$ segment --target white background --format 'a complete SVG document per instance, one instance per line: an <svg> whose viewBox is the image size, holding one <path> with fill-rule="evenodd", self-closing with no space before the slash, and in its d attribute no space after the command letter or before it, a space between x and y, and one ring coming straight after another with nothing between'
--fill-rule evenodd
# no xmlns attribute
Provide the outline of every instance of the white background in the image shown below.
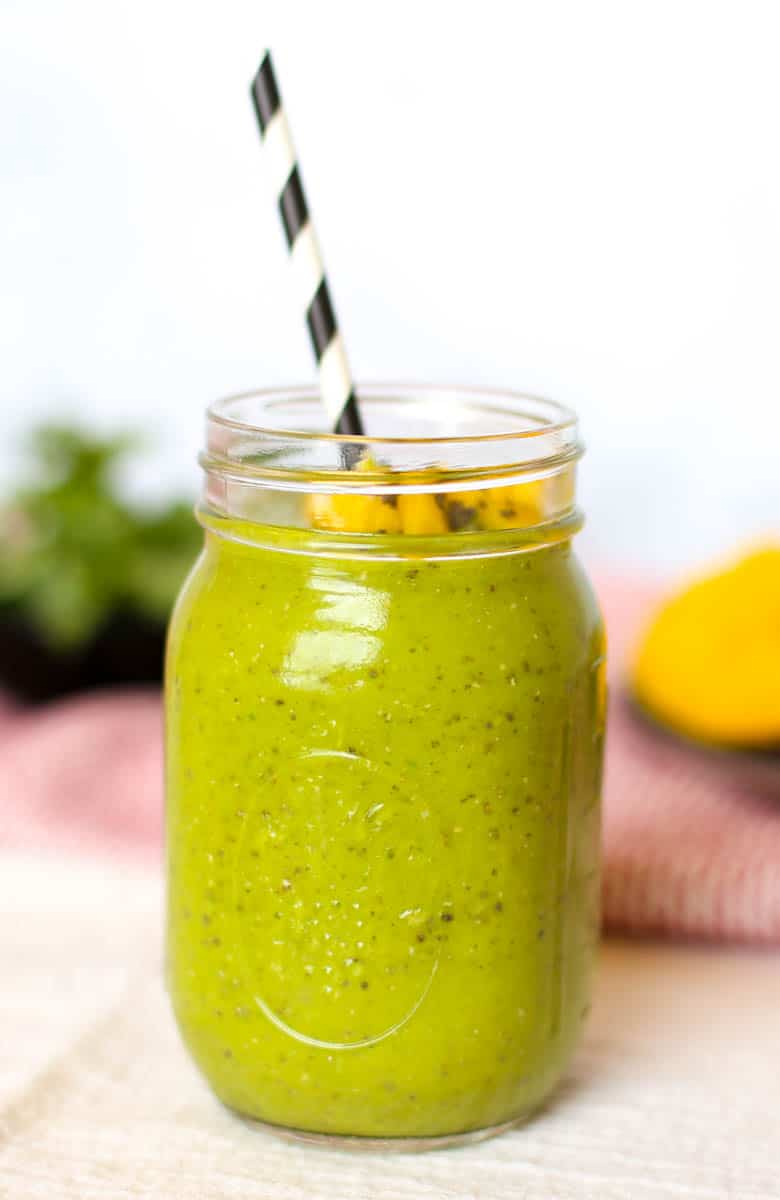
<svg viewBox="0 0 780 1200"><path fill-rule="evenodd" d="M780 524L780 91L778 6L771 2L623 2L360 0L195 3L182 0L0 0L0 383L5 424L0 459L3 480L20 465L12 446L34 416L73 413L106 427L131 422L155 431L161 450L140 485L149 494L193 484L202 408L213 396L250 387L311 378L312 367L246 89L266 43L272 46L356 375L505 385L552 394L579 409L589 450L582 488L589 519L588 556L661 571L692 565Z"/></svg>

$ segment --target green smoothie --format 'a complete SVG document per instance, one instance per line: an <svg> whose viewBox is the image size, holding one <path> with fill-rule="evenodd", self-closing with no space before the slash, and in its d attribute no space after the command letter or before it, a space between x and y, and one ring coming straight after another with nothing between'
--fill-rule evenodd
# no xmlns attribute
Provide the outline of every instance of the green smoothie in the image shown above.
<svg viewBox="0 0 780 1200"><path fill-rule="evenodd" d="M206 548L180 600L171 630L167 668L169 914L168 971L174 1009L188 1049L220 1098L238 1112L287 1128L345 1135L431 1137L487 1128L518 1118L538 1107L566 1066L588 1008L589 974L598 921L599 794L603 728L603 631L595 603L567 540L535 548L521 542L492 555L464 554L470 534L440 538L441 551L408 558L410 539L385 537L387 556L339 551L335 534L326 555L299 530L235 539L228 529L207 533Z"/></svg>

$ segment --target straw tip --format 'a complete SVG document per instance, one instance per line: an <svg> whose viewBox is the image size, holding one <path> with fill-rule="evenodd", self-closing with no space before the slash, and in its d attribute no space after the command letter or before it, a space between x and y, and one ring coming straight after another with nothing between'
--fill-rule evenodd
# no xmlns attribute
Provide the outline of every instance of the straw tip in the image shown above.
<svg viewBox="0 0 780 1200"><path fill-rule="evenodd" d="M271 58L270 50L266 50L250 87L250 93L254 103L261 130L263 133L269 122L281 106L279 93Z"/></svg>
<svg viewBox="0 0 780 1200"><path fill-rule="evenodd" d="M272 63L270 51L267 49L263 51L256 73L253 78L253 85L263 74L265 72L272 70Z"/></svg>

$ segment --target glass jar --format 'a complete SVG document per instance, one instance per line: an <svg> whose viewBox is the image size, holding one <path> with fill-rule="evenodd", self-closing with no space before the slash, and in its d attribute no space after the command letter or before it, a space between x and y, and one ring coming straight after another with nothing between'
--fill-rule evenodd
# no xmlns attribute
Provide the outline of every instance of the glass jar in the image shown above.
<svg viewBox="0 0 780 1200"><path fill-rule="evenodd" d="M551 402L509 393L391 385L360 388L365 439L320 433L323 417L316 394L303 389L245 395L220 403L209 411L204 498L198 510L206 544L174 611L167 656L168 973L175 1015L190 1053L220 1099L240 1114L303 1136L390 1140L421 1146L484 1136L525 1118L548 1096L571 1056L586 1014L599 907L599 799L604 720L604 633L596 603L570 544L582 521L574 503L574 476L581 450L575 416Z"/></svg>

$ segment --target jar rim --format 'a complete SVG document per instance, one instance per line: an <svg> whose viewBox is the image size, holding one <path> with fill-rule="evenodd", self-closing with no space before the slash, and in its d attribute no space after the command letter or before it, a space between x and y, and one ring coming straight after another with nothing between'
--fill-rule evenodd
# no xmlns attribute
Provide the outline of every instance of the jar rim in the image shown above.
<svg viewBox="0 0 780 1200"><path fill-rule="evenodd" d="M240 393L209 406L206 446L199 459L205 474L203 517L308 527L310 505L336 511L340 504L322 497L349 495L351 506L362 497L379 497L392 508L413 495L432 494L441 508L447 508L447 496L467 512L509 499L490 519L497 528L516 515L528 541L530 524L538 525L532 537L570 536L572 525L581 522L575 503L575 466L583 452L576 415L555 401L508 390L408 383L361 384L357 390L366 432L358 436L332 433L322 428L327 419L315 386L276 388ZM525 491L518 510L503 488L533 484L534 492ZM470 494L476 490L487 493L477 501ZM489 489L500 489L491 499Z"/></svg>
<svg viewBox="0 0 780 1200"><path fill-rule="evenodd" d="M268 412L276 403L303 402L321 408L320 394L315 384L290 385L249 390L230 394L211 403L206 411L208 421L239 433L294 442L320 441L335 445L368 447L373 444L404 446L480 445L488 443L539 438L554 434L570 434L583 451L577 439L578 419L573 409L540 394L499 387L405 381L372 381L358 385L358 402L384 400L411 405L423 398L441 403L454 399L486 414L500 413L536 422L528 428L517 427L498 432L414 437L378 434L341 434L328 430L292 428L284 424L260 423L238 418L230 414L229 409L253 401L263 404ZM510 408L507 404L522 405L522 409Z"/></svg>

